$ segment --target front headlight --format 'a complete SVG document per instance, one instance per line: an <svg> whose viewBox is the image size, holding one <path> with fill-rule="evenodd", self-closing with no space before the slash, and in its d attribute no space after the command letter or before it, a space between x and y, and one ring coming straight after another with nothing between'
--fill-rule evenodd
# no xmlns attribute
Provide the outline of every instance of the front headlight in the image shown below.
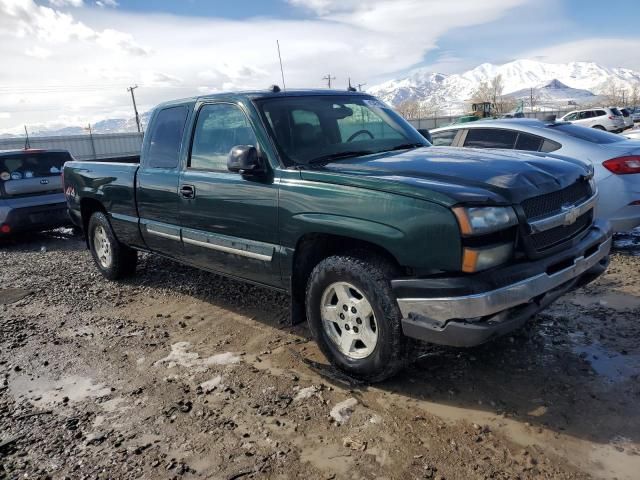
<svg viewBox="0 0 640 480"><path fill-rule="evenodd" d="M466 236L486 234L501 230L517 224L517 217L512 207L454 207L453 211L458 221L462 235Z"/></svg>

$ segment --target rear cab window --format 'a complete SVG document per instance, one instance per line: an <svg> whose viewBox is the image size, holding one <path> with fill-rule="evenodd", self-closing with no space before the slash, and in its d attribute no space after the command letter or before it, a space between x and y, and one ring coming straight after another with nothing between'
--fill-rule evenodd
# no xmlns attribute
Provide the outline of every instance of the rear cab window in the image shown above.
<svg viewBox="0 0 640 480"><path fill-rule="evenodd" d="M172 169L177 167L184 129L188 113L188 108L183 105L165 108L160 111L155 118L150 136L150 140L145 167L150 168L165 168Z"/></svg>
<svg viewBox="0 0 640 480"><path fill-rule="evenodd" d="M65 162L73 160L70 154L65 151L26 151L5 155L0 155L0 196L4 198L62 192L61 175Z"/></svg>

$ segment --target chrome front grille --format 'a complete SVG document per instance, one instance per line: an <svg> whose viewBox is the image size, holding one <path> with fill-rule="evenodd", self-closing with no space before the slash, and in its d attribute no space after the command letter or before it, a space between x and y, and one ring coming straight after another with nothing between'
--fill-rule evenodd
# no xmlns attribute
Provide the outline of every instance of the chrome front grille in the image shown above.
<svg viewBox="0 0 640 480"><path fill-rule="evenodd" d="M574 239L589 228L593 221L593 210L597 197L594 193L588 180L580 180L559 191L525 200L522 204L522 208L526 216L530 231L528 242L533 250L540 253Z"/></svg>
<svg viewBox="0 0 640 480"><path fill-rule="evenodd" d="M537 251L543 251L563 243L564 242L574 238L589 228L593 220L593 210L590 210L583 214L572 224L567 226L563 225L539 232L531 235L531 239L534 247Z"/></svg>
<svg viewBox="0 0 640 480"><path fill-rule="evenodd" d="M582 203L592 196L593 193L588 180L580 180L561 190L548 194L542 195L525 200L522 204L522 207L528 220L549 216L562 212L563 205L576 205Z"/></svg>

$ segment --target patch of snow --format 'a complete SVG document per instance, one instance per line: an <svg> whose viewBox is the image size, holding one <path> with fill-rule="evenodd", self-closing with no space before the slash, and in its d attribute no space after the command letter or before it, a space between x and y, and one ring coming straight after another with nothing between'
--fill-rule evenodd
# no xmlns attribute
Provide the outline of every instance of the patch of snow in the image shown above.
<svg viewBox="0 0 640 480"><path fill-rule="evenodd" d="M189 368L194 367L206 367L214 365L223 365L236 364L240 362L240 356L231 352L225 352L201 359L198 353L188 351L191 346L190 342L179 342L172 345L169 355L155 362L155 366L165 365L169 368L174 368L180 366Z"/></svg>
<svg viewBox="0 0 640 480"><path fill-rule="evenodd" d="M203 392L207 394L212 392L214 390L220 385L222 381L222 377L219 375L199 385L203 391Z"/></svg>
<svg viewBox="0 0 640 480"><path fill-rule="evenodd" d="M294 402L298 402L309 399L314 396L317 396L321 389L318 385L312 385L312 386L304 388L299 389L295 396L293 400Z"/></svg>
<svg viewBox="0 0 640 480"><path fill-rule="evenodd" d="M358 403L357 399L353 398L349 398L335 405L330 411L330 415L334 420L338 424L343 424L347 422L350 418L354 411L355 407Z"/></svg>

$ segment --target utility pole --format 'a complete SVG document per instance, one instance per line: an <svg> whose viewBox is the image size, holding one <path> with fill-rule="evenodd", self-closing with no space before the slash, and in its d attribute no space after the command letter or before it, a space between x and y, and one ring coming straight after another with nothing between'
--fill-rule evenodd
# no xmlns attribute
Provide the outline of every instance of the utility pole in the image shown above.
<svg viewBox="0 0 640 480"><path fill-rule="evenodd" d="M26 150L31 148L30 145L29 135L28 132L27 127L28 126L24 125L25 134L26 136L25 141L25 145L24 149Z"/></svg>
<svg viewBox="0 0 640 480"><path fill-rule="evenodd" d="M129 87L127 89L131 94L134 110L138 133L142 133L141 132L140 120L137 108L134 94L134 90L139 87L136 84L135 86Z"/></svg>
<svg viewBox="0 0 640 480"><path fill-rule="evenodd" d="M92 149L93 156L94 160L97 160L97 155L94 141L92 131L91 125L89 122L88 126L89 127L84 129L89 131L90 141Z"/></svg>
<svg viewBox="0 0 640 480"><path fill-rule="evenodd" d="M533 111L533 106L534 108L533 101L533 88L531 88L530 91L530 107L532 113Z"/></svg>
<svg viewBox="0 0 640 480"><path fill-rule="evenodd" d="M357 85L356 83L357 90L361 92L362 91L362 87L368 84L364 83L358 83Z"/></svg>
<svg viewBox="0 0 640 480"><path fill-rule="evenodd" d="M336 79L336 77L332 77L330 73L321 79L328 81L328 87L330 90L331 86L331 82Z"/></svg>

